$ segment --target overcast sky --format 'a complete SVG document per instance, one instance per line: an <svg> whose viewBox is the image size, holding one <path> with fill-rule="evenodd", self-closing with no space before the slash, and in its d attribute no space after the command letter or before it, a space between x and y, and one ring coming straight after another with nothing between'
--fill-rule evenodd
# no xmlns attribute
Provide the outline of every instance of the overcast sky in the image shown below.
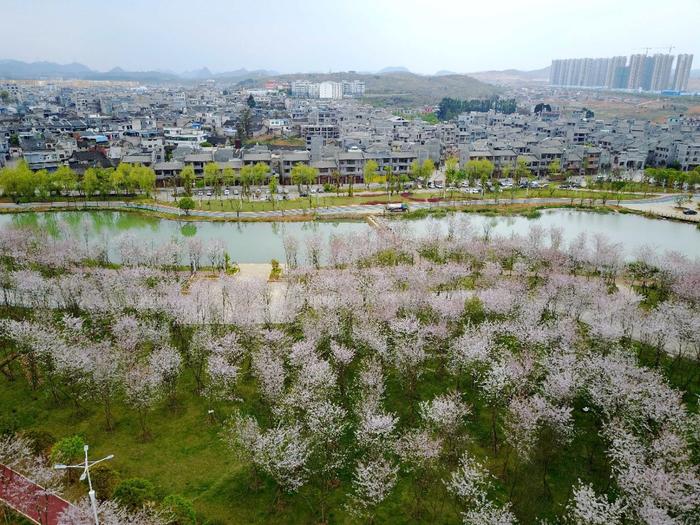
<svg viewBox="0 0 700 525"><path fill-rule="evenodd" d="M340 0L107 0L0 0L0 57L31 61L78 62L102 71L118 66L131 70L189 70L205 66L216 72L238 69L272 69L282 72L377 70L387 66L404 66L418 73L433 73L441 69L462 72L509 68L532 69L548 66L552 58L629 55L644 47L677 46L672 53L693 52L700 64L700 0L487 0Z"/></svg>

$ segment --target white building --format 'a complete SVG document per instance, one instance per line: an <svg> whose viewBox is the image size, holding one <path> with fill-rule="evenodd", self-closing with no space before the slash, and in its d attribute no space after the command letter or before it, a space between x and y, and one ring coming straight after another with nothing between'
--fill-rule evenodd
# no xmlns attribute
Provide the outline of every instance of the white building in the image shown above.
<svg viewBox="0 0 700 525"><path fill-rule="evenodd" d="M320 83L319 90L319 98L324 99L341 99L343 95L342 83L329 81L325 81Z"/></svg>

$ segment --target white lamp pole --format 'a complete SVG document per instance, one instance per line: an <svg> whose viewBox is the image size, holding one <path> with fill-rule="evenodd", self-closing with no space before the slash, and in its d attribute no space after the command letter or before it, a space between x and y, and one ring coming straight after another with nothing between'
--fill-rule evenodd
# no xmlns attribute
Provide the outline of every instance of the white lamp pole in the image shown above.
<svg viewBox="0 0 700 525"><path fill-rule="evenodd" d="M97 504L95 492L92 486L90 475L89 468L101 462L112 459L115 455L109 455L101 459L94 461L89 461L88 454L89 446L84 444L84 463L73 465L57 464L53 467L58 470L75 469L82 469L83 471L79 479L83 481L87 478L89 489L88 493L92 509L95 522L95 525L99 525Z"/></svg>

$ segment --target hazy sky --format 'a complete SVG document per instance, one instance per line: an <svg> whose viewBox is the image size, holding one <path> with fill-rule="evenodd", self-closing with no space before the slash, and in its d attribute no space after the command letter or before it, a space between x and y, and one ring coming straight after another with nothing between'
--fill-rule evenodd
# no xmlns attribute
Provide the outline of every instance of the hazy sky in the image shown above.
<svg viewBox="0 0 700 525"><path fill-rule="evenodd" d="M338 2L331 0L0 0L0 57L29 61L46 60L64 63L76 61L102 71L117 66L132 70L152 69L182 71L206 66L215 72L237 69L272 69L284 72L313 71L376 70L386 66L404 66L419 73L432 73L440 69L462 72L508 68L531 69L547 66L552 58L629 55L644 47L677 46L673 53L692 52L700 64L700 0L476 0L344 0Z"/></svg>

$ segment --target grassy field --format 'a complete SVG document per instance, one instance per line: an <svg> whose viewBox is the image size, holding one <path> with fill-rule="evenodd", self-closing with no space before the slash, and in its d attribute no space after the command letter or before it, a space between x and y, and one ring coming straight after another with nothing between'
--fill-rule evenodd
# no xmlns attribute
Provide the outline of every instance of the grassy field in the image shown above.
<svg viewBox="0 0 700 525"><path fill-rule="evenodd" d="M594 192L582 190L577 191L554 189L534 189L528 190L518 189L513 191L487 192L483 196L468 194L458 191L448 191L443 194L423 192L399 195L395 194L357 195L350 197L346 194L337 195L333 193L312 194L311 198L302 198L272 202L268 201L243 200L231 199L203 198L195 197L196 209L212 211L264 211L297 209L312 210L316 208L395 202L413 203L430 199L441 199L448 202L469 200L477 203L484 199L498 199L500 203L507 204L512 199L537 198L569 198L572 204L580 203L589 204L592 199L600 205L604 199L609 204L617 203L618 195L612 192ZM620 200L626 200L640 198L639 194L623 193L619 195Z"/></svg>
<svg viewBox="0 0 700 525"><path fill-rule="evenodd" d="M31 429L47 431L57 438L80 433L96 455L115 454L112 464L122 478L143 477L154 483L160 496L176 493L191 499L204 524L244 523L315 523L317 514L312 510L313 494L305 487L299 497L279 496L272 482L263 477L260 487L251 489L252 475L250 468L238 461L220 439L221 419L233 410L231 404L210 405L194 392L194 381L186 372L179 380L175 402L162 402L148 419L153 439L141 442L136 417L121 406L115 407L116 429L110 432L105 431L102 411L85 404L79 409L64 402L54 403L44 390L33 391L21 376L13 381L0 378L0 433ZM420 379L416 398L426 399L452 388L458 388L473 407L468 426L469 450L486 461L490 470L496 477L496 498L512 501L514 511L522 523L532 523L538 518L552 518L560 513L578 478L590 482L599 490L605 490L609 483L609 467L593 413L583 411L584 399L575 403L575 437L567 446L554 446L544 434L531 461L523 464L516 461L510 448L502 443L495 456L491 447L490 429L492 413L477 394L477 390L468 377L454 378L436 365ZM427 481L404 475L397 489L381 507L377 523L460 523L458 507L440 482L448 473L436 472ZM697 395L700 391L697 364L665 358L661 365L672 385L683 389L690 410L697 410ZM387 382L387 409L395 412L406 423L416 417L406 400L404 388L398 378L389 375ZM345 473L338 481L329 503L332 510L327 523L352 523L344 508L345 494L349 488L350 473ZM248 379L241 387L241 393L251 409L257 404L254 381ZM630 351L638 350L642 362L649 364L653 358L647 350L631 346ZM75 485L69 491L70 496L77 497L85 491L85 486ZM206 415L211 406L218 416L215 422ZM549 464L546 474L543 460L546 456Z"/></svg>

